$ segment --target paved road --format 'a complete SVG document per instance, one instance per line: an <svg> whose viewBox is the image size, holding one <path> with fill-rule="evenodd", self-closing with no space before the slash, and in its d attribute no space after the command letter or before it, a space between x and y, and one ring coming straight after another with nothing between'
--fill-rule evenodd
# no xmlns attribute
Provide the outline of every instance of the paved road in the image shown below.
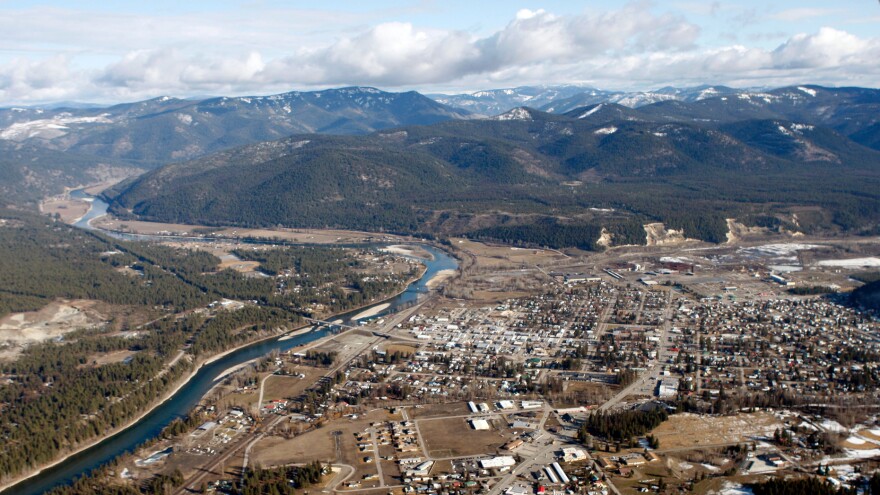
<svg viewBox="0 0 880 495"><path fill-rule="evenodd" d="M650 369L644 373L632 383L599 407L599 410L605 411L615 406L629 396L638 393L645 395L652 395L657 377L659 376L668 353L667 337L671 326L673 305L674 299L672 291L668 291L666 306L664 313L663 322L660 328L660 339L656 361Z"/></svg>
<svg viewBox="0 0 880 495"><path fill-rule="evenodd" d="M531 456L525 459L490 489L487 495L499 495L515 480L517 476L528 471L533 464L540 463L550 463L553 458L553 452L556 448L555 442L551 440L548 444ZM548 441L548 435L544 434L537 438L534 442Z"/></svg>
<svg viewBox="0 0 880 495"><path fill-rule="evenodd" d="M280 422L288 418L285 416L279 416L258 426L253 433L242 435L226 447L226 450L197 472L194 477L186 481L175 493L179 495L196 492L199 488L200 483L210 475L222 474L218 468L224 466L229 459L239 452L244 449L242 470L248 466L250 449L263 438ZM384 325L377 330L383 332L390 332L397 325L431 299L430 296L421 302L408 309L389 317ZM347 366L349 362L374 345L386 340L383 336L369 341L350 357L327 371L322 377L333 377L337 371ZM301 352L316 346L325 344L328 340L320 340L300 350ZM375 328L368 325L361 328L368 331ZM316 383L321 377L315 379ZM260 397L260 405L263 397ZM261 384L261 395L263 389Z"/></svg>

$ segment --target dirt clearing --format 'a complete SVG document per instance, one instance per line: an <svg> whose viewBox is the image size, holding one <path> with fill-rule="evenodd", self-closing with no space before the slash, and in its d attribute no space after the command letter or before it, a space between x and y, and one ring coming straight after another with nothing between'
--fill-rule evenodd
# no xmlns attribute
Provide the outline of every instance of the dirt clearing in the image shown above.
<svg viewBox="0 0 880 495"><path fill-rule="evenodd" d="M423 420L418 421L418 428L430 456L439 458L465 456L493 453L502 445L507 442L507 435L499 427L504 427L505 422L501 420L490 420L491 430L474 430L465 418L447 418L449 419Z"/></svg>
<svg viewBox="0 0 880 495"><path fill-rule="evenodd" d="M11 314L0 319L0 343L9 346L21 346L59 337L73 330L84 328L91 328L106 323L106 317L95 310L96 301L78 300L70 301L62 300L50 303L39 311Z"/></svg>
<svg viewBox="0 0 880 495"><path fill-rule="evenodd" d="M772 437L775 430L784 427L783 423L772 414L766 413L740 414L736 416L722 417L703 416L685 413L672 416L651 433L660 440L660 450L678 449L691 447L696 448L724 444L753 441L756 437L765 438Z"/></svg>

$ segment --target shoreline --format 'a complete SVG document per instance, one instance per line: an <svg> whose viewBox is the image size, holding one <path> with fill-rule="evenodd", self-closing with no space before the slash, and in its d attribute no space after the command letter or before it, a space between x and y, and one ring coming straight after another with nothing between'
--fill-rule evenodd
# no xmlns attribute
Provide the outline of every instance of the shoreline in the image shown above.
<svg viewBox="0 0 880 495"><path fill-rule="evenodd" d="M75 449L75 450L27 475L0 486L0 493L42 473L43 472L64 462L70 458L83 452L123 432L136 424L160 406L170 400L185 386L190 382L203 367L245 347L277 337L279 335L270 335L240 345L222 352L209 358L202 362L187 375L181 379L179 384L160 397L141 414L115 429L111 432ZM312 325L306 325L281 335L292 333ZM224 372L224 374L216 378L215 381L237 370L233 369L228 373ZM255 361L251 360L241 364L243 366ZM215 389L216 385L208 391Z"/></svg>
<svg viewBox="0 0 880 495"><path fill-rule="evenodd" d="M186 385L190 382L203 367L245 347L274 338L279 338L312 326L311 324L306 324L279 335L272 335L257 339L226 350L203 361L176 386L158 398L144 412L121 425L108 434L101 436L49 463L40 467L35 471L0 486L0 494L11 488L36 476L101 443L112 438L130 428L140 421L160 406L170 400ZM419 275L408 281L402 289L378 301L373 302L328 316L326 318L338 318L339 315L356 311L375 305L381 305L397 297L406 291L410 286L423 278L427 272L427 266L422 264L422 269ZM243 363L239 366L230 368L215 379L216 381L253 362L256 358ZM326 339L332 339L338 335L330 334L310 343L310 345ZM216 387L216 384L206 394Z"/></svg>

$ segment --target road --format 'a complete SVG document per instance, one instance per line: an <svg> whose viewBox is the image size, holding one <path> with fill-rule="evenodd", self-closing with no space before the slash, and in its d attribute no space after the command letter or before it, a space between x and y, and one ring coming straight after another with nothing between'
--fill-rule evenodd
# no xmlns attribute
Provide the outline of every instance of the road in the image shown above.
<svg viewBox="0 0 880 495"><path fill-rule="evenodd" d="M242 473L249 463L249 455L251 448L261 440L280 422L286 420L287 416L278 416L273 419L257 425L251 434L243 434L227 446L224 452L220 454L211 462L202 469L196 472L194 476L184 482L174 494L181 495L197 492L201 482L210 476L222 475L223 467L229 459L244 449L242 467ZM380 328L374 328L368 325L360 328L367 331L376 330L383 333L390 333L397 324L410 316L432 298L429 294L424 300L410 308L387 318L385 323ZM369 341L361 347L347 359L330 368L324 375L316 378L315 382L326 377L332 377L362 353L378 343L385 341L386 337L378 337ZM350 329L328 340L320 340L300 350L301 353L310 348L319 346L344 334L355 329ZM261 382L260 392L261 396L258 404L262 404L263 387Z"/></svg>
<svg viewBox="0 0 880 495"><path fill-rule="evenodd" d="M489 490L488 495L500 495L516 478L520 474L527 472L532 465L538 463L550 463L555 458L553 453L556 448L555 441L550 440L548 444L531 456L525 459L512 470ZM536 442L547 441L547 435L545 434L535 439Z"/></svg>
<svg viewBox="0 0 880 495"><path fill-rule="evenodd" d="M371 427L369 429L373 450L374 457L373 462L376 466L379 482L379 487L386 487L385 482L381 464L381 458L379 452L378 443L375 428Z"/></svg>
<svg viewBox="0 0 880 495"><path fill-rule="evenodd" d="M673 316L673 305L674 299L672 291L668 291L666 305L664 312L662 325L659 327L660 331L660 338L657 356L655 361L651 368L640 376L632 383L599 407L599 410L606 411L615 406L629 396L638 393L642 395L652 395L656 380L662 369L662 365L666 360L668 349L667 340Z"/></svg>

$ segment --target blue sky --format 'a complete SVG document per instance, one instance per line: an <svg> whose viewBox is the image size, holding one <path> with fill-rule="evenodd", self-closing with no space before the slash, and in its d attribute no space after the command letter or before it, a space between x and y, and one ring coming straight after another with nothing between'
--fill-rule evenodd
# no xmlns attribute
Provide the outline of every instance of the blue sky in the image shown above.
<svg viewBox="0 0 880 495"><path fill-rule="evenodd" d="M667 85L725 84L744 87L813 83L878 87L880 69L880 3L875 0L718 2L689 0L610 2L606 1L432 1L396 0L364 1L173 1L129 2L123 1L33 2L0 0L0 105L67 100L109 102L134 100L162 95L258 94L349 85L373 85L384 89L454 92L532 84L578 83L608 89L645 90Z"/></svg>

